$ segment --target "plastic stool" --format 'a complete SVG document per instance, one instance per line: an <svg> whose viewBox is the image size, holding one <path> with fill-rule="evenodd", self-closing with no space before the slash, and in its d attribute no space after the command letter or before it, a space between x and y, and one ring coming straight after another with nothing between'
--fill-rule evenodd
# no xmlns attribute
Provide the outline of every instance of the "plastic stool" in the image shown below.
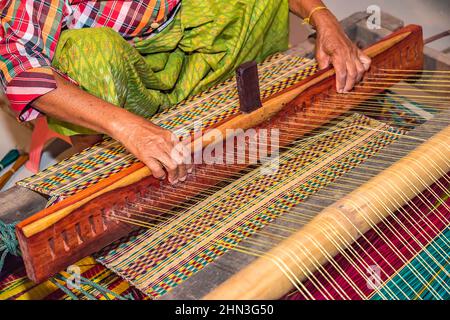
<svg viewBox="0 0 450 320"><path fill-rule="evenodd" d="M40 164L42 152L45 146L50 140L58 138L72 145L70 137L59 134L50 129L48 126L47 120L45 116L40 116L42 117L37 118L35 124L31 139L31 142L29 154L29 159L25 165L27 169L34 173L38 172L40 168Z"/></svg>

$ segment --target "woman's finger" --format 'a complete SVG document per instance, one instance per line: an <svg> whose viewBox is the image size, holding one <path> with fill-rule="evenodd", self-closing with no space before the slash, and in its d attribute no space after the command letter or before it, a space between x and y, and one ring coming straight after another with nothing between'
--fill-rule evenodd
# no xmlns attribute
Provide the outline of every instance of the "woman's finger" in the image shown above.
<svg viewBox="0 0 450 320"><path fill-rule="evenodd" d="M323 51L322 49L318 48L316 51L316 60L318 64L320 70L322 70L326 68L330 65L331 61L330 60L330 56Z"/></svg>
<svg viewBox="0 0 450 320"><path fill-rule="evenodd" d="M177 171L178 180L184 182L186 180L187 176L187 172L186 165L183 163L179 165L178 164Z"/></svg>
<svg viewBox="0 0 450 320"><path fill-rule="evenodd" d="M192 158L190 149L183 143L178 143L177 145L176 143L175 149L181 156L183 159L183 164L185 164L187 172L190 173L192 172Z"/></svg>
<svg viewBox="0 0 450 320"><path fill-rule="evenodd" d="M364 65L359 60L355 60L355 63L357 71L357 78L356 82L359 83L363 78L366 71Z"/></svg>
<svg viewBox="0 0 450 320"><path fill-rule="evenodd" d="M163 166L160 162L153 158L149 157L149 158L143 160L143 161L148 168L150 169L153 176L158 179L164 179L166 175L166 173L163 168Z"/></svg>
<svg viewBox="0 0 450 320"><path fill-rule="evenodd" d="M349 60L346 62L347 74L346 81L344 89L344 93L345 91L346 93L352 90L357 80L358 75L356 66L354 60Z"/></svg>
<svg viewBox="0 0 450 320"><path fill-rule="evenodd" d="M187 175L186 163L187 159L185 158L184 151L180 143L177 143L173 148L170 154L170 155L172 159L177 165L177 172L178 180L183 181L187 180L186 179Z"/></svg>
<svg viewBox="0 0 450 320"><path fill-rule="evenodd" d="M335 70L336 76L336 89L338 93L343 93L346 84L347 74L347 69L345 61L341 57L335 56L333 58L333 65Z"/></svg>
<svg viewBox="0 0 450 320"><path fill-rule="evenodd" d="M174 184L178 183L178 164L174 161L170 155L164 152L158 153L157 160L162 163L168 174L168 179L170 183Z"/></svg>
<svg viewBox="0 0 450 320"><path fill-rule="evenodd" d="M371 63L371 58L369 57L360 50L358 52L358 57L364 68L366 72L367 71L368 71L370 67Z"/></svg>

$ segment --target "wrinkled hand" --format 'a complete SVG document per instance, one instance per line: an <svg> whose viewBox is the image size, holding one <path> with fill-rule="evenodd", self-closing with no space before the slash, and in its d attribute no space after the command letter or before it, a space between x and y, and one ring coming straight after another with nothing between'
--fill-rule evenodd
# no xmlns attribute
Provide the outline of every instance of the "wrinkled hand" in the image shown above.
<svg viewBox="0 0 450 320"><path fill-rule="evenodd" d="M192 166L189 161L190 157L190 150L178 141L177 137L171 132L151 123L151 122L136 116L130 116L131 119L122 120L123 126L116 133L115 138L121 142L124 146L150 169L154 177L160 179L164 179L167 171L169 183L175 184L181 181L185 181L187 174L192 171Z"/></svg>
<svg viewBox="0 0 450 320"><path fill-rule="evenodd" d="M316 59L321 70L332 64L335 69L336 75L336 89L338 93L342 93L349 92L357 83L361 81L365 73L369 68L372 60L366 55L350 41L335 18L331 16L323 16L319 17L319 12L317 15L317 28Z"/></svg>

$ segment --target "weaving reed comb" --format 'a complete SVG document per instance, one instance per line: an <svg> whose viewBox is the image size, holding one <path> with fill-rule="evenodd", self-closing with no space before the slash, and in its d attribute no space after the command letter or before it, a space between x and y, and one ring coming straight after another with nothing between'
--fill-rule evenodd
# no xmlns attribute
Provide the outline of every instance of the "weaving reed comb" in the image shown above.
<svg viewBox="0 0 450 320"><path fill-rule="evenodd" d="M108 214L110 208L118 207L132 201L142 193L150 191L157 195L160 188L160 181L152 177L150 170L141 163L136 164L42 211L18 224L16 229L20 246L29 278L36 282L42 281L82 258L97 251L113 241L125 236L136 227L113 219ZM269 128L276 127L282 118L291 117L297 119L298 137L289 136L289 128L280 128L280 135L285 134L287 138L283 143L287 144L318 127L387 88L360 87L352 94L342 96L343 103L333 109L321 108L321 103L325 102L335 90L335 74L333 68L328 68L263 101L261 107L251 112L232 116L215 127L227 137L228 129ZM372 58L372 66L367 75L383 74L383 68L395 68L405 70L421 70L423 65L423 48L422 31L419 26L411 25L403 28L377 43L365 49L365 53ZM193 147L198 146L205 147L212 143L218 143L212 135L207 132L192 143ZM179 190L186 200L203 190L190 190L181 186ZM164 209L169 209L180 202L180 198L169 198ZM201 181L205 189L217 183L216 179L205 178ZM232 175L231 172L216 173L215 178L226 178ZM403 78L415 74L408 71Z"/></svg>

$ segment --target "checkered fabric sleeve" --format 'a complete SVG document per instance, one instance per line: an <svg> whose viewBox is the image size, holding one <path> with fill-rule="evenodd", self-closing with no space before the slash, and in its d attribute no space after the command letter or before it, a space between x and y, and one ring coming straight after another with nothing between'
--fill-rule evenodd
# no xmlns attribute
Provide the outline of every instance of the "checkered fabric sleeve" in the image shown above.
<svg viewBox="0 0 450 320"><path fill-rule="evenodd" d="M11 104L11 108L19 119L23 121L31 120L40 115L38 111L30 107L30 102L56 88L56 84L51 67L51 62L61 30L61 26L65 8L65 0L40 1L30 0L0 0L0 88L7 96Z"/></svg>

